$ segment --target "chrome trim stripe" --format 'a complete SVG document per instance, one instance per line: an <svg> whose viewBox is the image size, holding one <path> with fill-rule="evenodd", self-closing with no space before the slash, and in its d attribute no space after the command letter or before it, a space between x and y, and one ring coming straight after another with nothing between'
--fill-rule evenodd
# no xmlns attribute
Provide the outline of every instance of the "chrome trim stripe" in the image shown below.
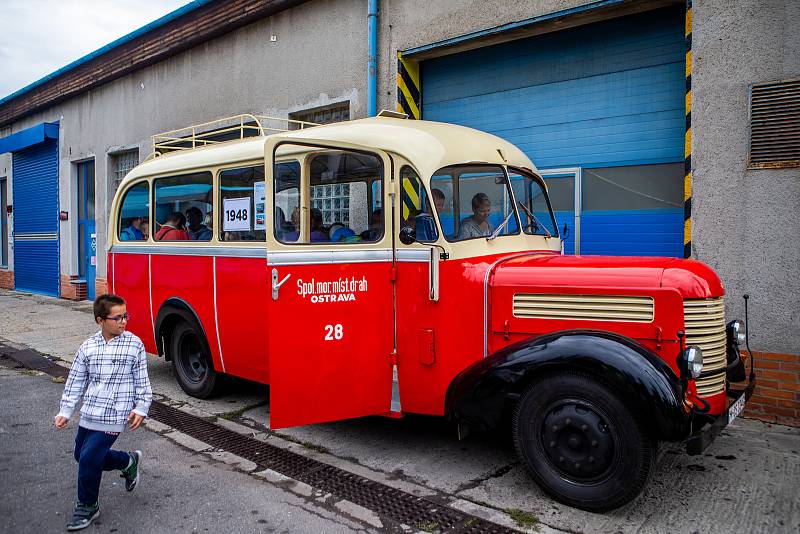
<svg viewBox="0 0 800 534"><path fill-rule="evenodd" d="M268 255L265 247L243 247L219 246L205 246L201 247L189 246L151 245L124 245L114 244L108 252L119 254L175 255L188 256L229 257L264 258Z"/></svg>
<svg viewBox="0 0 800 534"><path fill-rule="evenodd" d="M153 308L152 289L152 272L151 257L152 256L148 255L148 279L149 301L149 306L151 321L151 327L156 345L157 347L158 341L156 335L154 324ZM166 353L166 347L162 347L164 350Z"/></svg>
<svg viewBox="0 0 800 534"><path fill-rule="evenodd" d="M485 274L484 281L483 309L484 321L483 329L484 341L483 356L484 358L488 357L488 281L490 274L499 263L515 258L538 254L541 252L532 251L528 251L502 257L494 262L487 270Z"/></svg>
<svg viewBox="0 0 800 534"><path fill-rule="evenodd" d="M217 303L217 284L216 261L216 256L213 259L213 291L214 313L215 329L218 346L219 355L223 373L226 372L225 367L219 332L218 310Z"/></svg>

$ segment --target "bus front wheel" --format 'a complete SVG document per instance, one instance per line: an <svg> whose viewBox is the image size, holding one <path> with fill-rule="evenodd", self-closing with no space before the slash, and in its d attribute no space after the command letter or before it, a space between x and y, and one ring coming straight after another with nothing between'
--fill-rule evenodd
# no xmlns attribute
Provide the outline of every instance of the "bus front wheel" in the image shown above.
<svg viewBox="0 0 800 534"><path fill-rule="evenodd" d="M171 336L171 350L173 370L177 381L181 387L188 395L198 398L209 398L220 392L222 377L214 370L211 358L205 341L195 328L187 322L180 322L174 329Z"/></svg>
<svg viewBox="0 0 800 534"><path fill-rule="evenodd" d="M559 501L574 507L595 512L604 512L618 507L636 498L647 483L655 461L656 442L649 437L639 420L611 388L591 376L575 373L564 373L550 376L533 384L523 395L514 413L513 430L515 447L519 456L536 482L548 493Z"/></svg>

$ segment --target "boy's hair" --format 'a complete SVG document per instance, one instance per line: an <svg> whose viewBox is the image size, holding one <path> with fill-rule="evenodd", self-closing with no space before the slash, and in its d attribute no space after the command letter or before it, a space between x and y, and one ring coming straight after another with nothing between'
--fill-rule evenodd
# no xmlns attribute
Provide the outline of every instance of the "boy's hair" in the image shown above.
<svg viewBox="0 0 800 534"><path fill-rule="evenodd" d="M110 311L113 306L124 305L126 304L125 300L120 296L113 294L103 294L96 298L93 304L93 310L95 319L99 318L106 319Z"/></svg>

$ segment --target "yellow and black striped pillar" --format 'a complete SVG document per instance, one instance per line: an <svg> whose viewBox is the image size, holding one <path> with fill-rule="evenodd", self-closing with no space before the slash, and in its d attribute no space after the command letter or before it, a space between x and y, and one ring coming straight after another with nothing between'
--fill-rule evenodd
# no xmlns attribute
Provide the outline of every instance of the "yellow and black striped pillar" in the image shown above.
<svg viewBox="0 0 800 534"><path fill-rule="evenodd" d="M691 84L692 62L692 0L686 0L685 27L685 122L684 175L684 258L689 258L692 252L691 248L692 242L692 221L691 217L692 207L692 182L691 143L692 139L691 120L692 98Z"/></svg>
<svg viewBox="0 0 800 534"><path fill-rule="evenodd" d="M421 84L419 63L413 60L403 58L401 53L398 51L397 84L397 97L398 101L397 110L407 115L411 119L421 120Z"/></svg>

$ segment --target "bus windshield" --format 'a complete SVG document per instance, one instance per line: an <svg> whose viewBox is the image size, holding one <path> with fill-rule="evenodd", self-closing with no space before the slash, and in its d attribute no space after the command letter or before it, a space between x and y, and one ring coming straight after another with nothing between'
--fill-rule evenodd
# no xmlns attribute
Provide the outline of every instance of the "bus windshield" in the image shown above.
<svg viewBox="0 0 800 534"><path fill-rule="evenodd" d="M440 169L431 179L431 193L437 208L439 219L446 239L452 242L478 238L489 239L506 235L519 234L519 219L505 172L502 166L488 165L458 165Z"/></svg>
<svg viewBox="0 0 800 534"><path fill-rule="evenodd" d="M550 237L558 235L557 226L544 188L541 183L532 176L524 172L509 168L508 174L510 182L521 218L523 231L528 234L545 236Z"/></svg>

